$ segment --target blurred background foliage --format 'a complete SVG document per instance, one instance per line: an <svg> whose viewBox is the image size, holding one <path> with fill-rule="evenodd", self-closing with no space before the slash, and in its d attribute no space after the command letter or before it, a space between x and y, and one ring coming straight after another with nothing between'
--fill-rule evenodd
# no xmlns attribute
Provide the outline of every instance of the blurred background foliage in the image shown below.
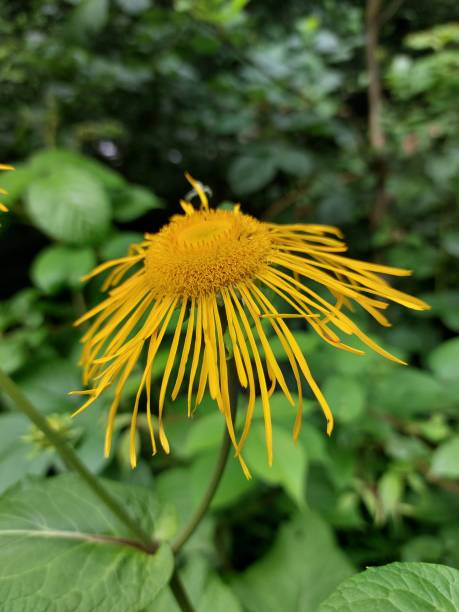
<svg viewBox="0 0 459 612"><path fill-rule="evenodd" d="M102 457L106 398L73 421L67 416L78 404L67 392L80 387L78 335L71 322L99 297L97 281L83 288L80 278L98 262L125 254L130 243L159 228L178 208L177 201L189 190L183 176L186 169L213 189L213 203L241 200L244 210L269 221L323 223L341 226L350 245L350 255L413 269L413 276L397 285L429 301L431 312L414 313L391 307L392 328L381 330L362 320L374 337L410 362L404 369L371 354L363 358L331 349L298 323L294 323L302 348L336 415L337 427L328 440L320 410L310 398L298 446L291 442L292 415L281 396L273 396L275 465L267 469L261 420L254 425L245 455L255 479L247 483L235 461L229 464L209 516L185 549L186 582L202 610L272 610L314 610L343 578L367 566L399 560L439 562L459 568L459 412L459 114L459 9L455 0L428 2L328 0L295 1L199 0L8 0L0 8L0 160L18 169L0 177L12 213L1 217L0 361L40 410L49 415L93 471L122 482L147 486L166 507L160 529L172 536L198 503L215 462L224 422L209 399L189 423L181 399L167 407L172 454L151 459L145 423L139 419L141 459L136 472L128 466L127 429L137 381L134 376L116 423L117 443L109 461ZM3 396L0 415L0 490L4 490L30 474L44 477L64 471L62 463ZM163 592L154 610L175 610L173 601Z"/></svg>

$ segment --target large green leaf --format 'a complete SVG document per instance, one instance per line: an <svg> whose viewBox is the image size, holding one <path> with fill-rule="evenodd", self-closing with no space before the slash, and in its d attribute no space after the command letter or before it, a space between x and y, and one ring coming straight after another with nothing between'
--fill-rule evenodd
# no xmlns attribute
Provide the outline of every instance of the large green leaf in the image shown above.
<svg viewBox="0 0 459 612"><path fill-rule="evenodd" d="M383 612L456 612L459 608L459 570L442 565L423 563L393 563L379 568L371 568L345 581L338 588L319 608L319 612L367 612L371 610Z"/></svg>
<svg viewBox="0 0 459 612"><path fill-rule="evenodd" d="M64 610L110 612L140 611L151 604L160 590L167 584L173 568L172 554L168 546L162 546L155 555L149 555L127 542L132 536L77 476L67 474L44 480L29 480L11 490L0 499L0 599L8 612L60 612ZM150 492L109 482L104 483L149 533L153 533L153 522L158 512L158 505Z"/></svg>
<svg viewBox="0 0 459 612"><path fill-rule="evenodd" d="M88 172L79 168L63 164L59 166L54 166L51 173L43 177L33 181L28 190L26 202L28 212L34 224L42 231L53 239L71 244L85 245L99 242L107 233L110 223L111 213L109 200L104 189L98 181Z"/></svg>
<svg viewBox="0 0 459 612"><path fill-rule="evenodd" d="M304 511L288 524L282 527L273 548L264 558L254 564L240 576L233 579L234 589L249 612L277 612L281 610L290 611L315 612L319 603L332 592L341 581L353 573L353 569L341 551L337 549L329 527L320 517L313 513Z"/></svg>

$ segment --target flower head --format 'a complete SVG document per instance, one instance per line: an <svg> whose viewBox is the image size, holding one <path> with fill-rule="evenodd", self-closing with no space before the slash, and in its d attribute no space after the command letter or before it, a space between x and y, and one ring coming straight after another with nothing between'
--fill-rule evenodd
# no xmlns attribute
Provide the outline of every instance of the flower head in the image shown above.
<svg viewBox="0 0 459 612"><path fill-rule="evenodd" d="M1 164L0 165L0 170L14 170L14 167L9 165ZM8 209L4 203L0 202L0 212L8 212ZM0 195L7 195L7 191L4 189L0 187Z"/></svg>
<svg viewBox="0 0 459 612"><path fill-rule="evenodd" d="M167 392L174 401L184 384L186 370L188 415L199 405L207 388L226 421L228 432L244 471L248 475L241 453L252 423L257 389L261 396L269 465L272 461L272 437L270 397L278 385L291 405L295 403L270 344L270 337L278 337L296 382L297 399L293 436L298 437L302 416L303 376L325 413L328 435L333 429L332 413L286 320L292 317L302 318L326 342L339 349L359 354L364 352L344 343L340 335L354 335L365 345L388 359L404 363L378 345L355 324L345 312L356 302L383 326L390 324L382 313L392 301L416 310L429 308L425 303L391 287L378 273L401 276L408 275L409 271L351 259L341 255L346 249L340 230L332 226L295 224L283 225L263 222L241 212L238 204L231 211L210 209L205 192L199 182L187 175L202 203L197 211L189 201L181 201L184 214L176 215L156 234L146 234L143 243L132 246L127 256L101 264L87 278L110 270L102 288L109 296L77 321L77 325L92 321L82 340L84 347L82 359L84 384L93 383L91 390L78 392L89 396L78 412L84 410L111 385L115 385L115 395L109 412L105 446L106 456L110 450L114 421L126 381L138 362L144 358L143 372L132 411L130 452L132 467L136 464L135 436L137 419L143 391L153 453L158 449L152 413L157 413L159 442L166 453L170 450L164 427L164 408ZM244 423L239 435L235 430L231 409L228 377L227 348L232 353L239 385L248 391ZM157 400L153 408L151 378L156 356L177 310L177 317ZM280 297L290 311L285 314L279 313L269 294Z"/></svg>

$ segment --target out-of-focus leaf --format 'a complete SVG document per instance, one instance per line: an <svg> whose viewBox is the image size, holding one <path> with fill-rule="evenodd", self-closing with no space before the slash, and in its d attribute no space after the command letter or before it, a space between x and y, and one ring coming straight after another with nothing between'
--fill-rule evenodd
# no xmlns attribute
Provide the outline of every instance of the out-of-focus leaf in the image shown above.
<svg viewBox="0 0 459 612"><path fill-rule="evenodd" d="M242 496L253 488L253 483L245 478L238 460L232 458L228 463L221 481L211 504L211 508L215 510L222 509L236 503ZM214 451L203 454L194 461L190 475L192 486L196 500L201 499L205 492L206 487L214 470L217 459L217 452Z"/></svg>
<svg viewBox="0 0 459 612"><path fill-rule="evenodd" d="M382 377L370 387L371 400L374 405L401 415L409 415L419 413L432 412L438 409L438 405L449 405L450 401L443 386L430 374L417 368L396 368L390 375Z"/></svg>
<svg viewBox="0 0 459 612"><path fill-rule="evenodd" d="M442 245L446 252L454 257L459 258L459 232L453 231L448 231L442 238Z"/></svg>
<svg viewBox="0 0 459 612"><path fill-rule="evenodd" d="M384 514L386 517L395 516L401 500L403 492L403 481L402 474L398 471L393 469L386 472L379 481L378 486L378 492Z"/></svg>
<svg viewBox="0 0 459 612"><path fill-rule="evenodd" d="M65 360L51 360L49 361L35 364L29 369L21 373L16 382L20 385L21 389L35 406L41 411L46 414L64 412L73 412L81 401L69 396L68 393L81 387L80 375L76 366Z"/></svg>
<svg viewBox="0 0 459 612"><path fill-rule="evenodd" d="M128 14L137 15L145 11L150 8L151 4L151 0L116 0L116 2L121 9Z"/></svg>
<svg viewBox="0 0 459 612"><path fill-rule="evenodd" d="M22 366L26 362L27 356L27 352L24 340L20 338L19 339L17 334L5 337L0 337L0 362L2 370L7 374L11 374Z"/></svg>
<svg viewBox="0 0 459 612"><path fill-rule="evenodd" d="M181 571L181 578L188 595L196 610L200 612L242 612L243 608L232 590L209 566L202 554L189 555L188 563ZM154 608L155 612L181 612L169 589L165 589L156 599Z"/></svg>
<svg viewBox="0 0 459 612"><path fill-rule="evenodd" d="M424 318L426 316L438 315L445 324L446 326L455 331L459 331L459 291L449 290L451 291L445 291L422 295L422 298L431 306L432 310L422 314Z"/></svg>
<svg viewBox="0 0 459 612"><path fill-rule="evenodd" d="M352 612L376 609L386 612L398 611L409 612L437 612L441 610L445 612L455 612L459 607L459 570L441 565L421 563L393 563L379 568L370 568L360 574L344 581L332 595L319 607L318 612Z"/></svg>
<svg viewBox="0 0 459 612"><path fill-rule="evenodd" d="M319 603L332 592L339 583L353 573L353 568L341 551L337 548L328 525L314 513L306 511L296 516L290 523L282 527L272 548L265 557L255 563L242 574L234 578L232 582L233 588L249 612L277 612L281 610L300 610L309 611L316 610Z"/></svg>
<svg viewBox="0 0 459 612"><path fill-rule="evenodd" d="M29 166L33 169L35 177L42 177L48 175L55 168L61 168L64 166L79 169L89 174L105 188L109 191L114 191L124 188L126 183L123 177L116 171L93 158L66 149L54 148L41 150L31 157Z"/></svg>
<svg viewBox="0 0 459 612"><path fill-rule="evenodd" d="M275 158L277 163L278 168L289 174L300 177L308 176L311 172L313 168L313 164L311 156L305 151L286 147L282 147L278 152L278 154Z"/></svg>
<svg viewBox="0 0 459 612"><path fill-rule="evenodd" d="M276 165L273 157L263 156L258 157L245 155L235 159L235 160L230 166L228 173L228 180L234 193L243 195L252 193L266 186L272 180L276 173Z"/></svg>
<svg viewBox="0 0 459 612"><path fill-rule="evenodd" d="M2 195L2 199L10 205L17 201L25 192L34 177L34 173L30 166L25 164L18 167L13 171L7 173L3 172L0 175L0 187L7 191L7 195Z"/></svg>
<svg viewBox="0 0 459 612"><path fill-rule="evenodd" d="M273 424L273 466L269 466L267 460L264 424L259 423L253 423L250 432L243 450L243 454L250 469L254 474L267 483L281 485L285 490L300 506L304 504L306 479L307 459L303 446L294 443L292 436L279 426Z"/></svg>
<svg viewBox="0 0 459 612"><path fill-rule="evenodd" d="M326 379L323 390L337 420L346 423L356 420L363 412L365 403L365 394L362 385L354 378L334 375Z"/></svg>
<svg viewBox="0 0 459 612"><path fill-rule="evenodd" d="M167 545L163 545L155 554L150 555L116 538L132 538L132 534L124 527L76 475L63 475L45 480L27 481L9 491L0 501L0 556L0 595L2 604L12 612L35 612L40 609L56 612L65 609L97 609L101 611L121 612L150 606L161 589L165 587L173 569L173 556ZM159 511L158 504L149 491L105 481L105 485L146 529L148 533L153 533L153 522Z"/></svg>
<svg viewBox="0 0 459 612"><path fill-rule="evenodd" d="M108 20L109 4L109 0L82 0L75 10L73 17L73 25L84 32L95 33L104 28Z"/></svg>
<svg viewBox="0 0 459 612"><path fill-rule="evenodd" d="M85 245L99 242L106 234L109 228L111 215L110 204L103 188L90 174L80 169L64 166L60 168L54 167L48 176L34 180L28 190L26 203L28 212L34 224L47 235L56 240L72 244Z"/></svg>
<svg viewBox="0 0 459 612"><path fill-rule="evenodd" d="M413 562L421 561L428 562L437 562L441 557L444 550L444 543L439 538L428 535L422 535L414 538L404 545L402 551L402 561Z"/></svg>
<svg viewBox="0 0 459 612"><path fill-rule="evenodd" d="M128 222L138 218L150 210L161 207L162 205L161 200L153 193L147 189L139 186L129 186L118 193L114 199L113 208L113 215L115 220L121 222Z"/></svg>
<svg viewBox="0 0 459 612"><path fill-rule="evenodd" d="M432 456L431 469L432 474L439 477L454 478L459 478L459 436L455 436L442 444L435 450Z"/></svg>
<svg viewBox="0 0 459 612"><path fill-rule="evenodd" d="M104 260L108 260L126 256L131 245L141 242L143 239L143 234L136 232L120 232L115 234L110 238L104 242L101 248L101 255Z"/></svg>
<svg viewBox="0 0 459 612"><path fill-rule="evenodd" d="M39 253L32 265L31 272L31 276L36 286L46 293L54 294L64 287L77 288L81 285L81 277L90 272L96 264L96 260L94 252L89 248L85 248L81 249L61 246L51 246Z"/></svg>
<svg viewBox="0 0 459 612"><path fill-rule="evenodd" d="M34 453L32 447L23 440L23 436L30 430L31 425L27 418L20 414L8 413L4 414L0 414L0 493L27 475L44 475L52 462L52 458L50 455Z"/></svg>
<svg viewBox="0 0 459 612"><path fill-rule="evenodd" d="M454 381L458 379L459 365L459 336L443 343L431 352L428 358L428 363L436 375L444 382Z"/></svg>

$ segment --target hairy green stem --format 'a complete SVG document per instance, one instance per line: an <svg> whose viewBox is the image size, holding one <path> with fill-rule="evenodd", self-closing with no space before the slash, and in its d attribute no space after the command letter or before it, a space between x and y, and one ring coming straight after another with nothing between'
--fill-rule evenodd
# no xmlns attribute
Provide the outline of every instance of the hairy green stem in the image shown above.
<svg viewBox="0 0 459 612"><path fill-rule="evenodd" d="M205 516L219 485L224 473L231 447L231 441L225 426L225 428L219 454L216 465L203 498L200 503L195 513L189 522L178 536L172 547L174 554L179 552L190 538ZM233 357L228 362L228 376L230 403L233 421L234 421L237 413L238 388L238 383L235 365Z"/></svg>
<svg viewBox="0 0 459 612"><path fill-rule="evenodd" d="M150 553L154 553L158 546L139 525L124 509L117 499L111 495L94 474L89 471L72 447L65 441L59 433L50 426L47 420L33 405L9 376L0 369L0 386L13 401L18 409L28 417L32 422L46 437L61 457L68 468L74 470L86 483L99 498L112 512L140 541L144 549Z"/></svg>

